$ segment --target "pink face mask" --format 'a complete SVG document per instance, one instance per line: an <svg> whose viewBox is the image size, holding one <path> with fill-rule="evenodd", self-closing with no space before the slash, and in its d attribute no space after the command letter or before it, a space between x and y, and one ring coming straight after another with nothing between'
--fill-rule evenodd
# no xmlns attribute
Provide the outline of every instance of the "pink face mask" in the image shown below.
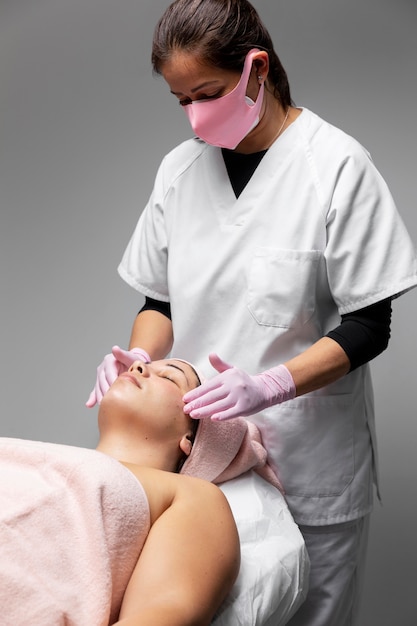
<svg viewBox="0 0 417 626"><path fill-rule="evenodd" d="M255 103L246 96L246 91L252 66L252 58L257 49L253 49L246 56L244 67L240 80L234 89L226 95L216 99L195 101L183 107L195 134L207 143L215 146L234 149L258 123L264 94L264 82L260 87L257 99Z"/></svg>

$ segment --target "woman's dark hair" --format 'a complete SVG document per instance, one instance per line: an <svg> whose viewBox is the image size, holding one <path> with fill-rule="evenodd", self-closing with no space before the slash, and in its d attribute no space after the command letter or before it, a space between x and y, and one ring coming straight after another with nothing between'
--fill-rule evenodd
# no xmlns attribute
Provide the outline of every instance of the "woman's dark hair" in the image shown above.
<svg viewBox="0 0 417 626"><path fill-rule="evenodd" d="M164 63L175 51L182 50L195 54L206 63L225 69L242 72L246 55L253 47L268 51L270 65L268 78L274 89L274 94L285 108L293 104L287 75L274 49L271 38L254 7L246 0L175 0L164 13L157 25L154 34L152 50L152 63L155 73L160 74Z"/></svg>

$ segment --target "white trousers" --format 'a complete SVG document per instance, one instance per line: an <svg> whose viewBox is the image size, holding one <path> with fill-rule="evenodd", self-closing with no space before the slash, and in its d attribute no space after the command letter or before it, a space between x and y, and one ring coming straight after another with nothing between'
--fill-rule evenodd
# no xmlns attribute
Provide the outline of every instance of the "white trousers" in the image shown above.
<svg viewBox="0 0 417 626"><path fill-rule="evenodd" d="M311 563L310 580L307 598L293 617L289 621L287 626L353 626L357 623L364 576L365 564L369 530L369 522L370 514L362 518L350 522L328 526L300 526L300 530L304 538Z"/></svg>

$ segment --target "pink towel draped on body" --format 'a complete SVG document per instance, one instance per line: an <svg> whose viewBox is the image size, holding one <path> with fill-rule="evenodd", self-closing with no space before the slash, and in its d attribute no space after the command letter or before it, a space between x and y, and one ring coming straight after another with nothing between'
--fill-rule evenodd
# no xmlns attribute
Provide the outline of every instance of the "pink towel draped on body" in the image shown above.
<svg viewBox="0 0 417 626"><path fill-rule="evenodd" d="M0 621L3 626L105 626L117 620L124 591L149 530L149 511L147 499L143 489L132 473L114 459L97 451L61 445L0 438Z"/></svg>
<svg viewBox="0 0 417 626"><path fill-rule="evenodd" d="M131 472L116 460L98 451L57 444L0 438L0 626L107 626L117 621L124 592L149 530L150 524L148 501L141 485ZM253 469L279 489L281 484L267 463L267 454L256 425L238 418L225 422L212 422L209 418L200 422L192 452L180 472L216 483L225 482Z"/></svg>

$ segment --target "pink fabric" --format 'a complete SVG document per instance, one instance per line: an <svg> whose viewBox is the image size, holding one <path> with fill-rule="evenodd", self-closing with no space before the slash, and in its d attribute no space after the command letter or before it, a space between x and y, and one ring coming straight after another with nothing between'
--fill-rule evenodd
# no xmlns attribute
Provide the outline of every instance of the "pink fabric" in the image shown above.
<svg viewBox="0 0 417 626"><path fill-rule="evenodd" d="M180 473L201 478L217 484L227 481L253 469L266 480L282 491L282 486L278 478L267 462L267 453L262 443L260 432L256 425L241 418L237 418L222 422L214 422L209 418L199 420L197 433L191 454L183 465Z"/></svg>
<svg viewBox="0 0 417 626"><path fill-rule="evenodd" d="M148 502L143 489L132 473L115 460L97 451L46 443L0 438L0 588L1 624L17 626L65 626L84 626L88 625L107 626L117 620L124 592L150 527Z"/></svg>
<svg viewBox="0 0 417 626"><path fill-rule="evenodd" d="M247 103L246 92L251 71L254 53L260 51L256 48L248 52L240 80L233 90L221 97L212 99L198 100L183 106L185 112L196 135L206 142L219 147L234 149L258 122L264 96L264 81L260 86L258 95L255 103Z"/></svg>
<svg viewBox="0 0 417 626"><path fill-rule="evenodd" d="M267 481L284 493L281 482L270 466L267 460L267 451L263 446L260 432L256 425L239 417L225 422L214 422L209 418L200 420L192 452L184 464L180 473L201 478L217 484L227 481L253 469ZM183 359L177 359L189 365L194 369L202 384L208 379L191 363Z"/></svg>

